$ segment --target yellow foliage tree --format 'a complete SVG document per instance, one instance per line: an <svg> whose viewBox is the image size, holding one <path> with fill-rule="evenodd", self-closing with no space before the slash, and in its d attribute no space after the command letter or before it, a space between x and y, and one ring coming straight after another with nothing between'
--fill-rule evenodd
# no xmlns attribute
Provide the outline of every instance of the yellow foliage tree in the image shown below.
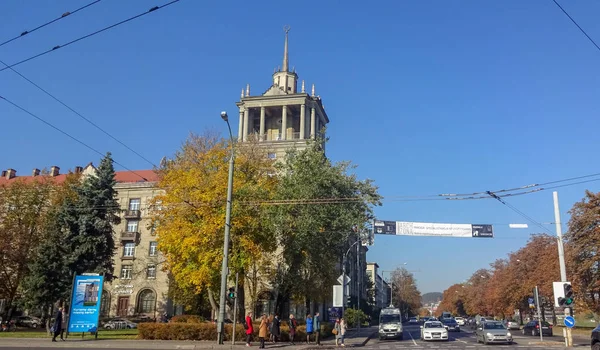
<svg viewBox="0 0 600 350"><path fill-rule="evenodd" d="M215 293L219 286L219 279L223 254L222 250L223 244L230 144L214 135L191 135L174 157L160 171L159 188L165 191L154 198L153 219L158 236L158 247L165 255L165 265L180 288L198 293L207 292L213 309L217 308ZM263 208L255 202L270 199L277 177L270 176L273 172L272 161L267 158L266 150L253 142L236 145L231 234L230 267L234 273L239 271L243 277L244 272L275 249L275 242L262 214Z"/></svg>

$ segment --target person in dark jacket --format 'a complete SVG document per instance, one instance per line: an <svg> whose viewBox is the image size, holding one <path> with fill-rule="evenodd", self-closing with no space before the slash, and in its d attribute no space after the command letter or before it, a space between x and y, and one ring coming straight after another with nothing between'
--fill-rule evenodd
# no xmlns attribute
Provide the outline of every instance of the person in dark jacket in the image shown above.
<svg viewBox="0 0 600 350"><path fill-rule="evenodd" d="M62 334L63 312L63 308L61 307L60 306L56 314L54 323L53 328L54 331L53 334L52 342L57 342L56 337L60 335L62 340L64 341L64 337L63 339Z"/></svg>
<svg viewBox="0 0 600 350"><path fill-rule="evenodd" d="M273 336L273 340L275 343L279 341L280 333L280 321L278 313L277 315L276 313L272 323L272 329L271 331Z"/></svg>

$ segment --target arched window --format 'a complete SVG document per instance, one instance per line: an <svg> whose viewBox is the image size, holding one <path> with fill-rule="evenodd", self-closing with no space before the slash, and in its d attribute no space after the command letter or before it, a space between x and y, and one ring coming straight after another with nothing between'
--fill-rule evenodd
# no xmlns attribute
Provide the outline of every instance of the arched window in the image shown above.
<svg viewBox="0 0 600 350"><path fill-rule="evenodd" d="M156 295L154 291L150 289L144 289L139 293L138 300L138 313L150 313L154 312L156 303Z"/></svg>
<svg viewBox="0 0 600 350"><path fill-rule="evenodd" d="M107 290L103 290L102 292L101 301L101 308L100 312L102 317L107 317L109 316L110 308L110 301L111 297L109 292Z"/></svg>

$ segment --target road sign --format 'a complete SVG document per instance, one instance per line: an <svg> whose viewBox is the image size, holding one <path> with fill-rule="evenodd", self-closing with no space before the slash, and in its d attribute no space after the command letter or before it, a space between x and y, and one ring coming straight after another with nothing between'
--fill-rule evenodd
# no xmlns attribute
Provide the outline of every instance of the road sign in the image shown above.
<svg viewBox="0 0 600 350"><path fill-rule="evenodd" d="M568 317L565 317L564 322L565 326L569 328L573 328L575 325L575 321L574 317L570 316L566 316Z"/></svg>
<svg viewBox="0 0 600 350"><path fill-rule="evenodd" d="M534 299L530 297L529 299L528 297L528 303L530 304L534 304Z"/></svg>
<svg viewBox="0 0 600 350"><path fill-rule="evenodd" d="M344 279L344 275L340 275L337 280L338 282L338 283L342 284L342 282ZM349 284L351 280L348 276L345 276L345 284Z"/></svg>

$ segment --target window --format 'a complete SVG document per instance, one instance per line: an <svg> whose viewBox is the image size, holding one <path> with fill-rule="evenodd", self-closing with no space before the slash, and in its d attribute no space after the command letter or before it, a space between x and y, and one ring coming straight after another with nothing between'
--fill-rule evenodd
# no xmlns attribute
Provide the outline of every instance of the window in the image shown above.
<svg viewBox="0 0 600 350"><path fill-rule="evenodd" d="M135 251L135 243L127 243L124 245L123 252L123 257L134 257Z"/></svg>
<svg viewBox="0 0 600 350"><path fill-rule="evenodd" d="M127 223L127 232L138 232L139 221L137 220L128 220Z"/></svg>
<svg viewBox="0 0 600 350"><path fill-rule="evenodd" d="M267 154L267 158L270 159L276 159L276 153L271 152Z"/></svg>
<svg viewBox="0 0 600 350"><path fill-rule="evenodd" d="M148 289L144 289L139 293L137 306L138 308L138 313L150 313L154 312L156 303L156 295L153 290Z"/></svg>
<svg viewBox="0 0 600 350"><path fill-rule="evenodd" d="M141 199L139 198L132 198L134 199L130 199L129 204L129 210L140 210Z"/></svg>
<svg viewBox="0 0 600 350"><path fill-rule="evenodd" d="M110 308L110 292L104 290L102 291L101 302L101 308L100 312L101 316L107 317L109 316Z"/></svg>
<svg viewBox="0 0 600 350"><path fill-rule="evenodd" d="M158 251L157 250L157 243L156 241L152 241L151 243L150 241L149 252L149 256L157 256Z"/></svg>
<svg viewBox="0 0 600 350"><path fill-rule="evenodd" d="M152 279L156 278L156 265L152 264L149 264L147 267L147 277L148 279Z"/></svg>
<svg viewBox="0 0 600 350"><path fill-rule="evenodd" d="M132 279L132 271L133 273L132 265L123 265L121 269L121 274L120 279Z"/></svg>

